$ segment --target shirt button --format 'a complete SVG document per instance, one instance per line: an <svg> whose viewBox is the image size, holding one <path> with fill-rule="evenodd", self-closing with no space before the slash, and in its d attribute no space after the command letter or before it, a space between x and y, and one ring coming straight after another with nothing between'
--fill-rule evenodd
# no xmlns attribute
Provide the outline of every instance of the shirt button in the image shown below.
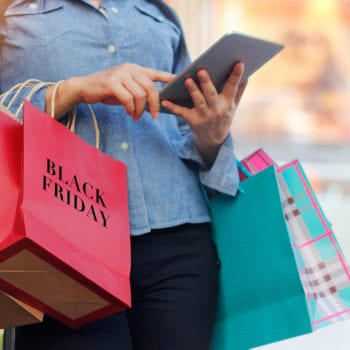
<svg viewBox="0 0 350 350"><path fill-rule="evenodd" d="M159 16L158 19L161 23L162 22L164 21L164 17L163 16Z"/></svg>
<svg viewBox="0 0 350 350"><path fill-rule="evenodd" d="M129 146L127 142L122 142L120 146L122 150L126 151L127 150Z"/></svg>
<svg viewBox="0 0 350 350"><path fill-rule="evenodd" d="M113 53L116 52L116 46L112 44L108 45L108 51L109 53Z"/></svg>
<svg viewBox="0 0 350 350"><path fill-rule="evenodd" d="M33 10L37 9L38 8L38 4L34 2L32 2L28 4L28 7Z"/></svg>
<svg viewBox="0 0 350 350"><path fill-rule="evenodd" d="M113 7L112 6L111 11L116 14L117 12L118 14L118 10L119 11L117 7Z"/></svg>

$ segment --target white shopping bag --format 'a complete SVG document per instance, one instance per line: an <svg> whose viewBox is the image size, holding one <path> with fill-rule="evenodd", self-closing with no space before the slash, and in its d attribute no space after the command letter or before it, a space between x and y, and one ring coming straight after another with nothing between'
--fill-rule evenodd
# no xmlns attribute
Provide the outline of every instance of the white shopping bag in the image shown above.
<svg viewBox="0 0 350 350"><path fill-rule="evenodd" d="M315 332L281 341L255 348L250 349L252 350L328 350L332 349L337 350L350 350L350 320L346 320L317 330Z"/></svg>

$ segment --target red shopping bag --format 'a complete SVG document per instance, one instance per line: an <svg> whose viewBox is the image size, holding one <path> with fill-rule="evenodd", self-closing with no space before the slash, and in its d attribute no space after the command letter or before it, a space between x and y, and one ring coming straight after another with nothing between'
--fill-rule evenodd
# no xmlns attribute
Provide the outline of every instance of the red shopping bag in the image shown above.
<svg viewBox="0 0 350 350"><path fill-rule="evenodd" d="M11 231L14 224L19 197L21 160L23 139L22 136L22 125L11 117L9 112L0 106L0 162L1 166L0 175L0 213L0 241L4 238L7 232ZM0 328L4 328L34 323L41 322L43 318L42 312L23 303L7 294L0 291Z"/></svg>
<svg viewBox="0 0 350 350"><path fill-rule="evenodd" d="M130 307L130 240L127 198L126 164L113 159L87 143L55 120L25 101L23 113L23 182L21 188L21 197L17 204L17 212L13 229L3 232L0 244L0 288L10 294L73 328Z"/></svg>
<svg viewBox="0 0 350 350"><path fill-rule="evenodd" d="M0 179L1 186L0 187L0 238L2 242L6 237L7 233L11 231L16 220L17 205L20 199L21 169L21 164L23 145L22 125L11 116L5 109L1 107L0 112L0 160L1 164Z"/></svg>

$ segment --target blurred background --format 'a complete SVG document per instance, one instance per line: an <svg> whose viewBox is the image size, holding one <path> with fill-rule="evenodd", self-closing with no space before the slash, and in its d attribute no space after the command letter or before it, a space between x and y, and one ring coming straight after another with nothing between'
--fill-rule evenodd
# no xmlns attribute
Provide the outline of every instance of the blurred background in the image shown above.
<svg viewBox="0 0 350 350"><path fill-rule="evenodd" d="M328 218L333 224L333 228L346 256L350 262L350 5L350 0L165 0L178 12L184 28L191 55L194 59L226 32L237 31L282 43L286 48L252 76L235 118L232 132L235 138L235 147L237 156L241 158L262 147L280 164L296 158L301 161L323 208Z"/></svg>
<svg viewBox="0 0 350 350"><path fill-rule="evenodd" d="M280 164L296 158L301 161L328 219L332 222L335 233L350 262L350 85L350 0L166 0L180 15L191 55L194 59L226 32L236 31L279 42L285 45L285 49L252 76L235 118L232 132L235 138L235 153L241 158L259 148L263 148Z"/></svg>

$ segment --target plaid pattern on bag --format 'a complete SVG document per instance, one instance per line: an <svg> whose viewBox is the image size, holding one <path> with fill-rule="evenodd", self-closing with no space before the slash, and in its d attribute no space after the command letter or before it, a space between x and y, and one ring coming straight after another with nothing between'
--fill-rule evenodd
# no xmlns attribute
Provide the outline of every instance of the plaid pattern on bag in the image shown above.
<svg viewBox="0 0 350 350"><path fill-rule="evenodd" d="M333 323L350 318L350 274L349 267L342 252L331 226L323 211L300 163L295 160L277 169L281 198L286 220L299 269L300 276L308 301L312 323L314 329Z"/></svg>
<svg viewBox="0 0 350 350"><path fill-rule="evenodd" d="M306 296L313 328L315 330L324 326L350 318L350 270L329 221L326 217L299 161L295 160L283 166L276 166L281 198L286 221L289 230L290 238L298 267L300 276ZM260 148L241 162L246 166L252 171L253 169L263 170L261 159L267 160L265 168L272 164L273 160ZM255 162L259 166L254 166Z"/></svg>

